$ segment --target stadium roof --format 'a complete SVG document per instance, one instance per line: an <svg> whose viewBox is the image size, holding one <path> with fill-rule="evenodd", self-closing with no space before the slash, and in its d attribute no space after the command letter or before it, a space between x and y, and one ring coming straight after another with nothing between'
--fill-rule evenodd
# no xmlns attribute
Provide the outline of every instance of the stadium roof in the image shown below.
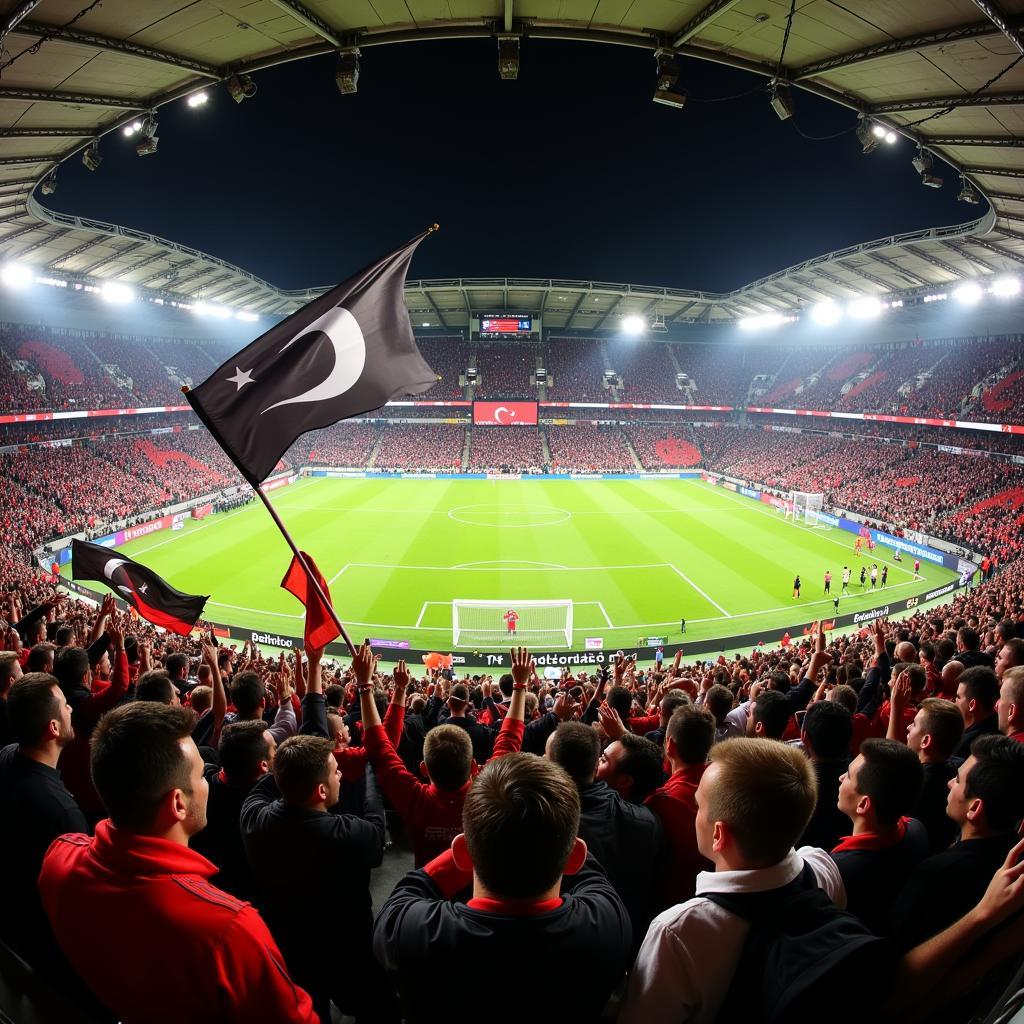
<svg viewBox="0 0 1024 1024"><path fill-rule="evenodd" d="M469 311L495 306L540 311L549 329L604 329L629 312L660 314L669 322L725 322L761 313L791 311L827 298L922 293L958 280L1018 269L1024 258L1024 3L1007 0L869 0L850 10L828 0L799 0L782 65L778 64L790 5L773 0L354 0L127 0L99 4L78 0L15 0L0 21L0 255L85 283L114 280L175 300L216 302L264 313L289 313L319 289L290 293L208 254L129 228L47 211L31 193L59 162L86 150L94 140L189 94L249 74L285 61L389 43L451 38L537 38L598 41L714 61L830 99L911 139L956 168L992 205L985 216L967 223L876 240L811 259L726 294L575 281L460 280L411 283L406 296L415 321L444 329L467 325Z"/></svg>

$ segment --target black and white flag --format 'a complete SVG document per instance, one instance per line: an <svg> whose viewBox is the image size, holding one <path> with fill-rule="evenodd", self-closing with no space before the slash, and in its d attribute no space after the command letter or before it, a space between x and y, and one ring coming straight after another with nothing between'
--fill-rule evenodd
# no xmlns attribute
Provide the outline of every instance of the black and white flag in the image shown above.
<svg viewBox="0 0 1024 1024"><path fill-rule="evenodd" d="M291 315L227 361L205 381L185 394L190 404L248 481L255 487L269 475L283 454L301 434L380 407L397 396L419 394L429 389L437 379L416 346L404 298L406 272L417 245L434 229L430 229Z"/></svg>

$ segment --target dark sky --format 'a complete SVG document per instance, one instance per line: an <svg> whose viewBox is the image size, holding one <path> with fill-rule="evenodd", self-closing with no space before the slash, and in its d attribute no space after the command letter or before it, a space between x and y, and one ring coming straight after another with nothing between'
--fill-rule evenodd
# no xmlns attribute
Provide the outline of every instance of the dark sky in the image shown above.
<svg viewBox="0 0 1024 1024"><path fill-rule="evenodd" d="M829 141L810 141L773 114L764 91L722 102L706 102L763 86L763 79L695 60L682 65L691 100L684 111L653 104L654 62L650 52L605 45L524 40L519 80L499 80L493 41L400 44L364 50L358 95L342 97L334 86L334 57L296 62L258 74L258 96L237 106L219 86L205 107L191 111L183 101L160 109L159 153L141 158L119 133L103 140L101 169L90 175L76 158L60 171L59 190L45 201L60 210L105 219L159 234L230 260L286 289L333 283L437 220L443 231L419 248L410 277L555 276L725 291L810 256L878 236L969 219L985 209L956 203L957 177L940 164L947 185L941 190L923 188L911 166L912 146L904 140L864 157L852 131ZM854 113L796 91L796 123L805 135L830 135L855 125Z"/></svg>

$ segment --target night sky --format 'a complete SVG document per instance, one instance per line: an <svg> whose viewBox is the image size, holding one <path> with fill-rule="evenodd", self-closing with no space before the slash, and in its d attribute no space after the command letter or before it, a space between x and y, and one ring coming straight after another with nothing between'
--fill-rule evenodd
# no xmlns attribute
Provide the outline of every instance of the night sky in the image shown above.
<svg viewBox="0 0 1024 1024"><path fill-rule="evenodd" d="M515 83L499 80L493 40L406 44L364 49L358 95L342 97L335 88L333 56L292 63L257 74L258 95L238 106L217 86L205 107L191 111L182 100L159 111L159 153L141 158L119 133L104 138L102 168L90 174L76 158L60 169L58 192L44 201L54 208L147 230L217 255L286 288L331 284L438 220L443 230L420 247L409 277L502 276L560 277L725 291L831 249L893 233L968 220L985 210L956 203L957 179L952 169L938 163L944 189L923 188L910 164L914 149L904 140L865 157L852 131L828 141L810 141L799 134L824 136L854 128L854 113L796 90L796 122L780 122L769 106L763 79L696 60L682 64L691 100L684 111L653 104L654 62L650 52L614 46L523 41L520 76Z"/></svg>

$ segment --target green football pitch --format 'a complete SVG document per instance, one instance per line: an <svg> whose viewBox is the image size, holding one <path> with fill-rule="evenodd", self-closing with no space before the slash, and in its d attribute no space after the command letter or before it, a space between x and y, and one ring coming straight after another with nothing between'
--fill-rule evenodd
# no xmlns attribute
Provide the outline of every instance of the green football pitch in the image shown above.
<svg viewBox="0 0 1024 1024"><path fill-rule="evenodd" d="M768 643L788 624L832 615L832 600L823 596L823 574L833 572L833 594L840 591L843 564L853 567L854 578L839 610L844 613L909 596L953 578L955 574L926 562L915 578L911 558L894 564L889 548L855 557L852 534L836 529L811 529L791 523L767 505L697 480L444 480L307 478L272 494L276 506L299 545L313 556L330 586L335 607L353 635L408 641L413 649L452 649L452 599L499 600L510 606L529 599L571 599L574 604L573 648L582 649L586 638L601 637L606 648L637 645L640 636L665 636L670 643L680 641L680 618L687 619L686 641L764 632ZM184 592L211 594L206 613L211 620L291 636L302 635L301 605L279 586L291 554L261 505L255 504L186 524L184 529L137 539L119 550L144 562ZM858 585L859 567L872 561L890 564L885 596ZM475 638L461 647L501 646L501 640ZM800 601L792 599L792 579L798 572L804 584ZM494 609L495 629L500 638L502 609Z"/></svg>

